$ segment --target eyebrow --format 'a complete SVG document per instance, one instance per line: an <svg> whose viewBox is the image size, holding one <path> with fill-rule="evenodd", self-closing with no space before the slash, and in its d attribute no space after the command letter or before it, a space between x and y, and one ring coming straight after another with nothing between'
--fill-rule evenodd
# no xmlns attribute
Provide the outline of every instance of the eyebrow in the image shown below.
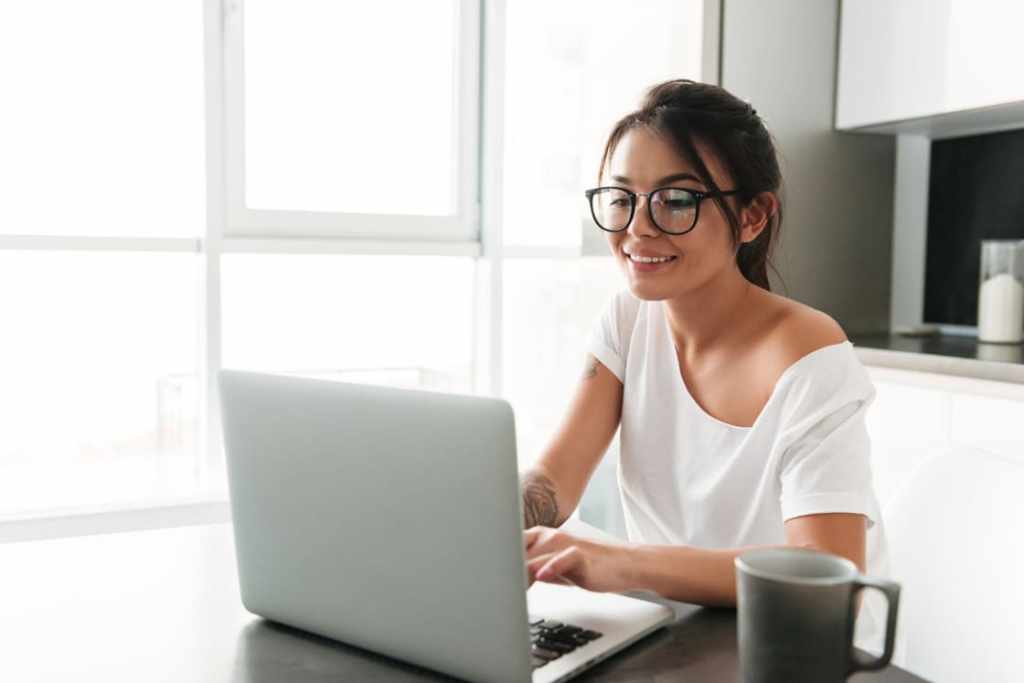
<svg viewBox="0 0 1024 683"><path fill-rule="evenodd" d="M691 180L698 183L702 183L702 181L691 173L684 172L667 176L659 180L654 184L657 186L662 186L669 183L680 180ZM612 175L610 179L628 185L633 183L627 176Z"/></svg>

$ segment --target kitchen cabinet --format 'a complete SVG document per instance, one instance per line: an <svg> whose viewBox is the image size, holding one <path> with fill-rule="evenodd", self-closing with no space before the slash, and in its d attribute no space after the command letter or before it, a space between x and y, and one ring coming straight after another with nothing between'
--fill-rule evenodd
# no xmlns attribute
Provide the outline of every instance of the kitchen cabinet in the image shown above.
<svg viewBox="0 0 1024 683"><path fill-rule="evenodd" d="M934 138L970 129L994 129L1024 125L1024 44L1019 38L1020 26L1024 25L1024 3L997 0L857 0L843 3L840 24L837 94L835 126L842 130L879 128L876 132L919 132ZM944 127L943 119L953 122ZM925 122L915 127L914 120Z"/></svg>
<svg viewBox="0 0 1024 683"><path fill-rule="evenodd" d="M948 376L940 374L879 367L868 367L877 391L876 399L868 411L867 420L873 451L872 460L877 494L884 510L914 476L914 471L930 458L954 448L965 448L1003 458L1024 469L1024 384ZM1024 507L1020 519L1024 526ZM1024 506L1024 491L1021 497Z"/></svg>

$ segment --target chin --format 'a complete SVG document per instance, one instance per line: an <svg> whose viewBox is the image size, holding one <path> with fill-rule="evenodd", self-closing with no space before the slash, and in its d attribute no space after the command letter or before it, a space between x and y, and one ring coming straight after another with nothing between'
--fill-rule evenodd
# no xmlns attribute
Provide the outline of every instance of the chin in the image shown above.
<svg viewBox="0 0 1024 683"><path fill-rule="evenodd" d="M647 301L658 301L670 298L672 293L663 286L658 286L653 283L635 280L631 278L628 281L628 286L630 291L636 298Z"/></svg>

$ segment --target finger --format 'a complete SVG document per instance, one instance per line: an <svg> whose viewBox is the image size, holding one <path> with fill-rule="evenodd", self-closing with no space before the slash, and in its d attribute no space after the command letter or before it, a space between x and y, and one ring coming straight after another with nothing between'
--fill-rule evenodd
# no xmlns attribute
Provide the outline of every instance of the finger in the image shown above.
<svg viewBox="0 0 1024 683"><path fill-rule="evenodd" d="M534 575L538 572L541 567L553 558L557 554L554 552L545 552L527 560L526 565L528 570Z"/></svg>
<svg viewBox="0 0 1024 683"><path fill-rule="evenodd" d="M535 575L537 580L550 581L560 578L569 583L574 583L566 576L583 566L583 555L577 546L570 546L560 552L555 553L546 560L537 571Z"/></svg>
<svg viewBox="0 0 1024 683"><path fill-rule="evenodd" d="M559 553L554 551L547 551L532 558L527 561L526 565L529 576L532 582L538 579L537 575L541 568L543 567L555 557Z"/></svg>
<svg viewBox="0 0 1024 683"><path fill-rule="evenodd" d="M549 553L564 548L569 541L562 533L554 529L543 527L539 527L537 532L526 544L526 555L529 560L541 554Z"/></svg>
<svg viewBox="0 0 1024 683"><path fill-rule="evenodd" d="M533 547L554 535L555 529L549 526L532 526L522 532L522 537L528 550Z"/></svg>
<svg viewBox="0 0 1024 683"><path fill-rule="evenodd" d="M553 556L553 553L548 553L526 561L526 566L528 582L528 589L537 580L536 575L540 567Z"/></svg>
<svg viewBox="0 0 1024 683"><path fill-rule="evenodd" d="M547 527L535 526L524 531L523 534L525 546L527 550L537 541Z"/></svg>
<svg viewBox="0 0 1024 683"><path fill-rule="evenodd" d="M576 585L571 580L558 576L550 576L543 580L538 578L537 573L540 567L555 554L551 553L540 557L539 562L535 563L537 566L527 568L528 578L528 588L538 581L549 583L571 585Z"/></svg>

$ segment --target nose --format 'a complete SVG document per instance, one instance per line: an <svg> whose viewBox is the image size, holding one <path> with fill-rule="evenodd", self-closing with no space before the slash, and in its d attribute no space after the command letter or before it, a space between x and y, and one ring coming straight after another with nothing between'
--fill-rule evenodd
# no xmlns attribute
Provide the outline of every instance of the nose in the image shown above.
<svg viewBox="0 0 1024 683"><path fill-rule="evenodd" d="M638 194L633 219L628 227L627 232L635 237L655 237L659 236L660 232L651 222L649 207L650 196L645 194Z"/></svg>

